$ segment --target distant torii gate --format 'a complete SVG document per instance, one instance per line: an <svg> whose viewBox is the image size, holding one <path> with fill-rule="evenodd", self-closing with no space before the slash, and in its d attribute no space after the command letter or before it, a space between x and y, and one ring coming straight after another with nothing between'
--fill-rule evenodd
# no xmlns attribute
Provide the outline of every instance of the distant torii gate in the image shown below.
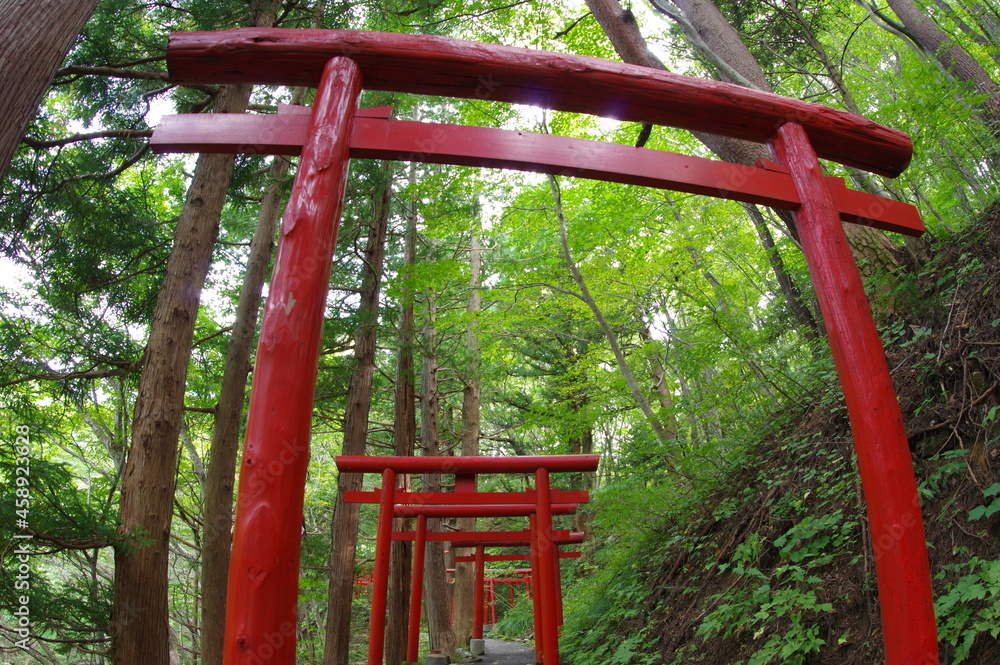
<svg viewBox="0 0 1000 665"><path fill-rule="evenodd" d="M536 651L546 665L559 665L558 632L561 613L561 592L558 586L558 544L582 542L583 535L553 530L553 515L575 513L576 504L589 501L589 492L556 490L551 487L550 472L595 472L599 462L598 455L550 455L544 456L488 457L444 457L338 456L335 460L340 473L381 473L382 485L378 492L379 514L377 530L368 655L368 665L383 665L386 601L391 540L415 540L415 559L407 651L407 659L415 662L419 624L420 591L417 582L422 583L424 546L427 540L448 541L455 547L474 547L477 552L473 631L472 639L482 639L482 578L484 546L530 546L536 572ZM426 532L426 517L431 516L526 516L530 518L530 530L510 532ZM399 473L434 473L455 475L454 492L406 492L396 488L396 478ZM535 488L527 491L478 492L476 479L480 474L530 473L534 476ZM392 516L418 516L416 531L393 533ZM344 499L355 502L372 502L374 492L347 492Z"/></svg>
<svg viewBox="0 0 1000 665"><path fill-rule="evenodd" d="M898 176L911 158L912 144L907 135L856 115L739 86L592 58L454 40L446 37L329 30L241 29L210 33L173 34L166 55L173 83L256 83L319 86L308 122L292 113L269 117L187 117L167 141L160 130L153 134L153 149L235 152L301 152L302 157L285 216L257 354L242 463L228 595L229 608L254 606L256 615L226 623L225 665L267 662L293 664L300 528L314 387L326 291L350 155L521 169L668 188L793 210L839 375L853 430L874 545L886 656L889 665L930 665L939 662L928 560L918 494L901 413L861 279L840 223L841 219L916 236L924 229L913 206L847 189L840 181L824 177L817 156L887 176ZM639 148L497 130L354 117L362 88L513 102L700 131L770 144L777 162L748 167Z"/></svg>
<svg viewBox="0 0 1000 665"><path fill-rule="evenodd" d="M396 505L392 511L395 517L417 517L417 525L413 532L393 532L393 540L414 540L414 559L411 580L411 598L407 645L407 662L417 662L426 543L430 539L450 542L452 546L464 547L475 546L475 555L456 555L455 562L471 562L475 564L474 609L471 639L483 639L485 574L485 562L499 560L496 555L485 555L485 547L498 547L506 545L502 539L512 537L495 532L444 532L433 534L427 531L427 517L530 517L534 528L534 516L538 511L538 504L477 505L473 504L450 505ZM584 536L582 532L572 534L553 531L550 539L555 547L540 548L536 531L533 527L528 533L529 539L526 543L536 558L543 550L554 557L554 606L558 626L562 625L561 577L559 559L564 558L557 546ZM562 504L552 503L551 516L576 514L578 504ZM540 587L538 569L532 569L536 588ZM537 662L542 663L539 639L536 643ZM481 540L471 543L464 539L488 537L490 540ZM542 609L536 604L536 619L540 618Z"/></svg>

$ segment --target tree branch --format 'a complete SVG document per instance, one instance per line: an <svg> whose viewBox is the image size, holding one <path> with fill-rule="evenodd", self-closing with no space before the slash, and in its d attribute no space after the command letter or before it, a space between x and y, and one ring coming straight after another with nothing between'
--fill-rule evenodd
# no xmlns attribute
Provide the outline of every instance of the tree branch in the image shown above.
<svg viewBox="0 0 1000 665"><path fill-rule="evenodd" d="M32 139L27 137L23 137L21 142L35 150L42 150L54 147L61 147L75 142L86 141L103 138L144 138L152 136L152 130L107 130L103 131L76 134L61 138L42 141Z"/></svg>
<svg viewBox="0 0 1000 665"><path fill-rule="evenodd" d="M101 370L95 369L57 373L27 375L1 383L0 388L3 388L35 380L54 380L105 378L117 376L124 376L136 372L140 366L140 362L129 362L119 367Z"/></svg>
<svg viewBox="0 0 1000 665"><path fill-rule="evenodd" d="M55 75L56 80L62 77L93 75L138 80L151 80L169 82L170 78L168 72L153 70L137 70L107 66L70 66L58 70Z"/></svg>
<svg viewBox="0 0 1000 665"><path fill-rule="evenodd" d="M694 26L688 19L685 13L678 7L672 7L668 5L666 0L649 0L654 8L671 19L681 28L689 42L696 51L700 55L726 79L734 83L753 89L760 89L715 53L705 42Z"/></svg>

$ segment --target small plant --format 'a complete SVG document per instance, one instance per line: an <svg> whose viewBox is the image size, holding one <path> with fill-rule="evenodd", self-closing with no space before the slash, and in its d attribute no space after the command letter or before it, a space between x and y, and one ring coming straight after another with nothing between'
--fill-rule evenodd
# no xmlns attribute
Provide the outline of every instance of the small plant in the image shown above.
<svg viewBox="0 0 1000 665"><path fill-rule="evenodd" d="M1000 495L1000 483L995 483L982 492L987 500L991 497L997 496L989 505L981 505L974 508L969 512L968 518L971 522L986 517L990 517L1000 511Z"/></svg>
<svg viewBox="0 0 1000 665"><path fill-rule="evenodd" d="M1000 560L987 561L974 556L968 563L949 565L938 576L938 580L951 573L962 574L950 584L938 598L935 607L939 625L939 640L954 646L952 665L962 663L968 656L977 638L985 632L995 639L1000 635Z"/></svg>

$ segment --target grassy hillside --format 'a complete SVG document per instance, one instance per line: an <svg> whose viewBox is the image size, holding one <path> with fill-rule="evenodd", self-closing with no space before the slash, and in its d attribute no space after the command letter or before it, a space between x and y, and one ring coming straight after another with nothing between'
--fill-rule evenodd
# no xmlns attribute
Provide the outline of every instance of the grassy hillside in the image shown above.
<svg viewBox="0 0 1000 665"><path fill-rule="evenodd" d="M661 475L659 481L635 480L604 488L597 497L594 550L571 591L564 645L566 660L576 665L661 663L836 664L883 662L874 562L846 413L836 380L828 368L814 372L814 392L806 408L797 407L779 415L774 429L744 451L729 455L726 465L710 478L691 481ZM925 515L944 663L1000 663L1000 443L1000 207L996 205L965 234L933 247L930 261L914 276L876 284L883 339L905 417Z"/></svg>

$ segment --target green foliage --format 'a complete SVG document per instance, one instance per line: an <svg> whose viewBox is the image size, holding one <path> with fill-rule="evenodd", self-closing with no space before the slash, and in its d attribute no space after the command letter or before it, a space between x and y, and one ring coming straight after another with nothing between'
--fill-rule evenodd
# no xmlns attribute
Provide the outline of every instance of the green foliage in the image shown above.
<svg viewBox="0 0 1000 665"><path fill-rule="evenodd" d="M969 512L968 519L971 521L990 517L1000 511L1000 496L991 501L988 505L981 505L974 508ZM994 483L983 491L983 496L988 499L1000 494L1000 483Z"/></svg>
<svg viewBox="0 0 1000 665"><path fill-rule="evenodd" d="M354 334L367 219L382 184L395 177L369 441L372 453L391 445L400 303L415 292L418 324L435 328L417 347L440 362L440 445L445 453L460 445L463 391L474 377L483 383L482 452L492 455L600 451L603 462L593 506L594 563L581 565L568 605L565 647L577 665L661 663L662 633L676 607L660 607L662 596L697 607L699 622L683 627L692 663L704 646L738 642L740 663L800 663L836 646L820 627L848 601L828 580L834 566L860 566L862 529L852 457L844 446L844 406L829 351L808 341L742 208L730 202L566 178L560 182L570 251L670 438L659 441L629 392L605 340L563 260L551 189L538 176L419 165L411 171L354 160L324 328L303 544L300 660L316 663L322 644L329 515L336 491L331 458L339 449ZM162 110L205 111L213 98L205 89L166 85L163 55L168 31L223 29L248 20L249 3L194 0L147 4L126 0L105 0L66 60L67 66L121 68L122 76L59 74L8 173L0 201L0 255L27 277L3 282L0 333L1 406L53 442L33 463L32 528L53 552L31 562L38 582L32 603L43 631L78 641L102 634L109 616L110 544L141 547L143 537L117 544L115 509L145 339L190 174L190 159L147 156L143 137L113 137L34 148L79 132L146 129ZM861 185L919 204L934 235L946 236L998 194L995 141L976 115L977 96L943 75L931 60L900 45L854 2L723 0L719 5L743 36L779 93L861 111L912 134L917 150L912 168L892 183L831 167ZM266 158L246 155L237 162L212 271L202 297L188 379L172 546L171 606L181 649L197 647L202 485L228 334L262 190ZM323 26L443 35L618 59L610 42L581 4L396 1L324 5ZM924 391L912 410L922 417L950 398L939 379L942 351L933 319L992 266L973 252L939 256L920 277L895 266L869 283L887 342L915 355ZM452 101L367 92L364 103L393 104L398 116L533 131L543 126L558 134L632 144L637 125L481 100ZM969 560L941 568L942 637L962 661L982 636L996 637L996 562L959 553ZM965 451L947 450L928 460L920 496L941 506L936 524L964 515L979 528L991 525L1000 509L1000 485L989 479L971 506L951 495L973 460ZM688 57L677 30L649 18L636 6L642 29L673 67L696 74L710 69ZM810 298L805 260L782 221L770 216L768 224L791 280ZM482 312L469 314L468 240L476 232L485 248ZM934 19L964 37L977 18L965 3L936 3ZM655 128L649 147L703 155L705 148L686 132ZM402 272L399 233L411 213L419 220L418 263ZM314 2L280 3L283 28L311 25ZM494 630L515 636L530 630L530 604L521 602ZM830 434L809 438L786 435L798 421L828 417ZM288 91L258 86L253 112L270 112ZM7 538L18 508L0 496L0 534ZM983 431L995 428L1000 406L976 402ZM988 39L964 44L982 61L992 48ZM478 357L465 344L472 323L481 338ZM368 604L357 602L355 632L362 633ZM9 480L13 456L3 450L0 474ZM497 489L521 488L523 478L495 481ZM367 511L361 533L371 535L372 511ZM756 445L784 440L758 457ZM359 557L370 557L371 542L361 542Z"/></svg>
<svg viewBox="0 0 1000 665"><path fill-rule="evenodd" d="M968 562L947 565L937 574L938 581L946 578L947 582L935 603L935 611L938 618L939 639L954 647L952 665L966 661L974 642L981 636L989 635L994 641L1000 634L1000 560L984 560L973 556Z"/></svg>
<svg viewBox="0 0 1000 665"><path fill-rule="evenodd" d="M490 631L490 639L522 640L532 635L534 628L534 614L532 600L527 593L517 594L514 605L510 608L499 618Z"/></svg>

